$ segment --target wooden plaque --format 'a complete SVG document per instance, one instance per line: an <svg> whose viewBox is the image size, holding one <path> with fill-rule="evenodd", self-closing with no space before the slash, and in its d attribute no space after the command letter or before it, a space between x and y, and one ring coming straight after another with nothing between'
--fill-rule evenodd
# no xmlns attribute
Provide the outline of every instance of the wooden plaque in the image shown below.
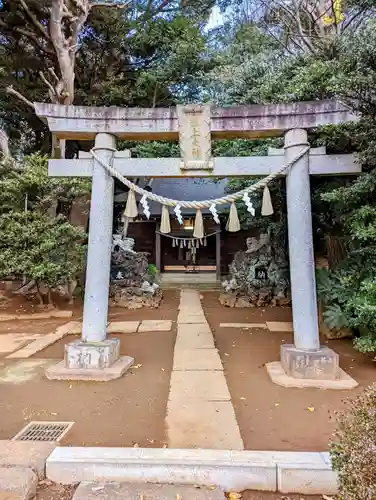
<svg viewBox="0 0 376 500"><path fill-rule="evenodd" d="M181 170L207 170L213 168L211 149L211 129L210 125L211 117L210 105L201 105L195 104L186 106L177 106L177 112L179 127L179 136L181 155L182 160L181 165Z"/></svg>

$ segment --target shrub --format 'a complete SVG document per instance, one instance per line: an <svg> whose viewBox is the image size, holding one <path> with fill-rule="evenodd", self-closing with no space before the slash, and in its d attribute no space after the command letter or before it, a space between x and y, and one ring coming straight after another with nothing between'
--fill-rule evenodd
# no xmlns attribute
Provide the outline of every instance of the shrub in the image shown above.
<svg viewBox="0 0 376 500"><path fill-rule="evenodd" d="M335 439L330 446L330 451L334 470L338 471L339 481L339 492L341 500L374 500L376 496L376 383L365 390L363 394L350 403L348 409L338 416L337 429L335 433Z"/></svg>

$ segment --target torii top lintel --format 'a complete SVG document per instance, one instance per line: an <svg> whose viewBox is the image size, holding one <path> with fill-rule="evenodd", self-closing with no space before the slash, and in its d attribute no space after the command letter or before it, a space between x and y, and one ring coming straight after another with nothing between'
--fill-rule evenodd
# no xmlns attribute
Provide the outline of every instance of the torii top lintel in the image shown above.
<svg viewBox="0 0 376 500"><path fill-rule="evenodd" d="M46 119L51 132L61 139L93 139L95 135L102 132L112 134L122 139L149 140L178 139L179 133L176 108L136 108L69 106L43 103L35 103L35 109L38 116ZM250 138L279 136L288 130L296 128L311 129L324 125L337 124L356 120L356 116L343 104L337 101L327 100L283 104L236 106L217 108L211 108L211 121L210 125L212 138Z"/></svg>

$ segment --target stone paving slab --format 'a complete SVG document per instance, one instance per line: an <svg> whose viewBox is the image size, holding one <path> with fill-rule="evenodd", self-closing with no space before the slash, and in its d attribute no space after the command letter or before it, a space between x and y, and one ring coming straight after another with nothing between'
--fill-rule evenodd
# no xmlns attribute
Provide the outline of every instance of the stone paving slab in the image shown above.
<svg viewBox="0 0 376 500"><path fill-rule="evenodd" d="M177 324L192 324L205 323L206 319L204 315L205 314L196 314L198 315L191 314L179 313L177 322L179 323Z"/></svg>
<svg viewBox="0 0 376 500"><path fill-rule="evenodd" d="M231 401L218 401L208 402L197 399L193 401L168 401L166 423L169 447L172 448L194 448L228 450L244 450L244 445L236 422L236 418Z"/></svg>
<svg viewBox="0 0 376 500"><path fill-rule="evenodd" d="M267 321L266 324L268 329L273 332L293 332L293 326L292 322L273 322Z"/></svg>
<svg viewBox="0 0 376 500"><path fill-rule="evenodd" d="M175 352L173 363L173 371L196 370L223 370L223 368L217 349L180 349Z"/></svg>
<svg viewBox="0 0 376 500"><path fill-rule="evenodd" d="M119 321L117 322L110 322L107 328L107 333L136 333L140 323L139 321Z"/></svg>
<svg viewBox="0 0 376 500"><path fill-rule="evenodd" d="M38 336L38 338L24 347L11 354L6 357L11 359L13 358L17 359L28 358L34 355L40 351L45 349L50 345L62 339L64 336L79 333L81 332L81 322L76 321L72 321L64 324L56 328L54 332L44 335Z"/></svg>
<svg viewBox="0 0 376 500"><path fill-rule="evenodd" d="M178 335L189 335L196 334L200 335L205 334L210 335L208 336L213 337L211 328L210 327L206 320L204 322L197 324L192 325L188 324L178 324Z"/></svg>
<svg viewBox="0 0 376 500"><path fill-rule="evenodd" d="M301 379L291 377L286 374L282 367L281 362L270 362L265 365L272 382L283 387L306 388L328 389L337 390L349 390L353 389L359 385L354 379L339 367L339 378L336 380Z"/></svg>
<svg viewBox="0 0 376 500"><path fill-rule="evenodd" d="M170 320L143 320L140 325L138 329L138 332L144 332L165 331L170 331L172 327L172 321Z"/></svg>
<svg viewBox="0 0 376 500"><path fill-rule="evenodd" d="M55 443L48 442L26 441L22 441L0 440L0 467L13 467L17 466L32 469L37 475L39 479L43 479L45 476L45 464L48 457L56 447Z"/></svg>
<svg viewBox="0 0 376 500"><path fill-rule="evenodd" d="M30 500L35 497L38 480L36 475L30 468L14 467L4 468L0 468L0 491L6 491L16 495L18 495L19 500Z"/></svg>
<svg viewBox="0 0 376 500"><path fill-rule="evenodd" d="M200 488L195 488L194 486L182 485L152 484L137 484L108 482L104 483L86 482L79 485L73 497L73 500L117 500L121 499L132 500L139 500L143 498L143 500L177 500L178 497L184 500L225 500L224 492L218 489L210 490L204 487Z"/></svg>
<svg viewBox="0 0 376 500"><path fill-rule="evenodd" d="M212 335L208 333L194 333L194 325L186 325L191 327L193 331L189 332L187 331L183 333L179 332L175 344L175 351L191 349L215 349L214 340ZM178 329L180 330L180 325Z"/></svg>
<svg viewBox="0 0 376 500"><path fill-rule="evenodd" d="M171 375L169 401L183 401L187 399L191 399L207 401L231 401L231 397L227 385L224 375L222 371L173 371Z"/></svg>
<svg viewBox="0 0 376 500"><path fill-rule="evenodd" d="M72 317L74 311L68 310L52 310L38 313L24 314L16 314L18 315L10 314L0 314L0 321L24 320L37 320L41 319L60 318L67 318Z"/></svg>
<svg viewBox="0 0 376 500"><path fill-rule="evenodd" d="M16 350L21 348L32 342L33 339L27 338L23 338L15 334L2 334L0 337L0 354L6 354L11 353Z"/></svg>
<svg viewBox="0 0 376 500"><path fill-rule="evenodd" d="M268 328L266 323L220 323L220 327L223 328L232 328L251 329L266 329Z"/></svg>
<svg viewBox="0 0 376 500"><path fill-rule="evenodd" d="M201 485L211 486L216 485L226 491L242 491L247 489L267 491L276 491L277 485L277 470L275 462L270 459L267 452L247 452L223 450L193 449L100 448L90 447L83 448L71 447L57 447L47 461L47 478L55 482L66 484L72 484L84 481L108 480L143 483L159 483ZM233 462L232 454L243 454L243 461Z"/></svg>
<svg viewBox="0 0 376 500"><path fill-rule="evenodd" d="M299 464L282 464L277 464L277 478L278 490L282 493L317 494L336 495L338 488L337 481L337 477L335 473L329 465L313 463Z"/></svg>
<svg viewBox="0 0 376 500"><path fill-rule="evenodd" d="M12 358L19 359L24 358L28 358L34 355L38 352L42 350L61 339L64 335L59 334L55 333L51 333L41 337L30 343L24 347L15 352L14 352L6 357L12 359Z"/></svg>

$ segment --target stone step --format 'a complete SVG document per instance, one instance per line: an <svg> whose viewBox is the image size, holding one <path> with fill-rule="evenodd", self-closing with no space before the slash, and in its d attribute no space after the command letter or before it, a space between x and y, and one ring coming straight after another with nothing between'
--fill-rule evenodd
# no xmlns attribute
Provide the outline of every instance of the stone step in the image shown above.
<svg viewBox="0 0 376 500"><path fill-rule="evenodd" d="M52 453L46 462L47 478L51 481L68 485L82 482L113 481L125 483L150 484L158 482L164 484L182 484L196 486L208 487L215 485L224 491L262 490L267 491L294 492L304 494L319 494L334 495L337 490L337 476L331 468L329 453L310 452L243 451L192 449L121 448L69 447L58 446ZM128 498L119 494L118 498ZM151 500L145 495L144 500Z"/></svg>
<svg viewBox="0 0 376 500"><path fill-rule="evenodd" d="M214 273L162 273L160 277L161 283L211 283L216 284L218 280L216 274Z"/></svg>
<svg viewBox="0 0 376 500"><path fill-rule="evenodd" d="M37 476L31 468L17 467L0 467L0 497L3 492L7 493L6 498L10 500L29 500L35 498L38 481Z"/></svg>
<svg viewBox="0 0 376 500"><path fill-rule="evenodd" d="M118 500L120 499L133 500L225 500L225 495L219 488L211 489L203 487L197 488L193 486L181 485L155 484L140 484L109 482L100 483L94 482L86 482L79 485L73 497L73 500Z"/></svg>
<svg viewBox="0 0 376 500"><path fill-rule="evenodd" d="M222 292L223 290L222 286L218 283L187 283L183 282L175 283L165 283L161 282L161 289L163 290L190 289L201 290L214 291L218 291Z"/></svg>

